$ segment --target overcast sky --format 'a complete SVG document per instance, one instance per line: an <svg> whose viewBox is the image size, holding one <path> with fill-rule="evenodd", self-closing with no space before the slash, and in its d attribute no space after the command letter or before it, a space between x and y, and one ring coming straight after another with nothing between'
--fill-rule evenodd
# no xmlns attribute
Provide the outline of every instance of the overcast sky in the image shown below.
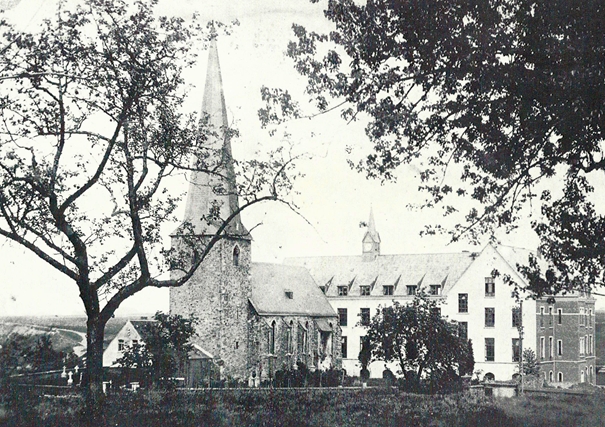
<svg viewBox="0 0 605 427"><path fill-rule="evenodd" d="M399 169L397 182L382 185L350 170L346 163L345 147L350 146L353 150L351 156L356 160L370 148L363 131L363 121L347 125L335 113L309 120L302 120L289 124L286 130L292 134L291 139L299 152L309 152L315 157L298 165L307 176L296 185L300 194L296 199L305 220L281 206L270 203L241 216L248 228L263 222L253 233L253 261L280 262L286 257L320 255L355 255L361 253L361 240L364 230L359 227L359 222L367 220L371 205L374 211L377 229L382 239L382 253L448 252L466 249L478 250L482 247L471 247L464 242L449 246L447 236L419 237L425 223L441 221L441 209L419 212L410 210L407 205L421 200L417 190L416 172L412 166ZM256 111L261 106L260 89L262 85L288 88L294 93L301 93L304 82L294 71L291 63L284 55L288 40L292 39L291 24L295 22L317 29L330 29L322 14L323 3L312 4L307 0L211 0L188 0L176 2L166 0L160 4L160 12L168 14L177 14L186 18L197 11L203 20L214 19L224 21L238 19L240 23L231 36L219 38L218 46L227 106L231 121L240 131L241 137L233 146L234 156L245 157L266 143L268 136L260 127ZM0 287L0 314L84 314L75 285L15 245L0 242L0 267L4 273ZM33 31L41 18L53 13L54 0L4 0L0 4L13 5L8 13L24 27ZM144 292L124 303L118 314L149 312L168 309L167 290ZM538 243L536 238L525 226L519 234L498 236L503 243L534 249ZM202 54L197 68L187 74L188 83L196 86L193 90L194 99L201 99L205 75L206 55Z"/></svg>

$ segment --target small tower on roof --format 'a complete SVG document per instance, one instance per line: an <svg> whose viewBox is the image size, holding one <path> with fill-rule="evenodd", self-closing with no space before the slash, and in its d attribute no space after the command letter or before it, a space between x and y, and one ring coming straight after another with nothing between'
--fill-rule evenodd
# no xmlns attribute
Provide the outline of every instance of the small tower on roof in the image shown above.
<svg viewBox="0 0 605 427"><path fill-rule="evenodd" d="M380 253L380 244L381 242L379 233L376 230L375 222L374 217L373 210L371 207L370 211L369 218L367 226L367 230L363 238L362 243L362 252L364 261L371 261L375 259Z"/></svg>

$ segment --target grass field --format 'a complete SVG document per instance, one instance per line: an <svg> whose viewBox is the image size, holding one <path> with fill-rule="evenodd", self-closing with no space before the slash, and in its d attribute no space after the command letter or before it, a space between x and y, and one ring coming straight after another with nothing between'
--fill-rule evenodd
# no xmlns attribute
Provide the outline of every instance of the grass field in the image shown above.
<svg viewBox="0 0 605 427"><path fill-rule="evenodd" d="M386 427L404 426L461 427L559 427L591 427L605 425L605 395L601 392L585 396L545 395L528 395L517 398L495 400L468 393L443 396L432 396L408 394L394 389L363 389L220 390L192 392L144 392L109 396L106 402L105 419L94 426L147 427L229 426L304 427L355 427L359 426ZM81 398L20 396L12 411L0 412L0 425L17 426L77 426L86 424L79 416Z"/></svg>

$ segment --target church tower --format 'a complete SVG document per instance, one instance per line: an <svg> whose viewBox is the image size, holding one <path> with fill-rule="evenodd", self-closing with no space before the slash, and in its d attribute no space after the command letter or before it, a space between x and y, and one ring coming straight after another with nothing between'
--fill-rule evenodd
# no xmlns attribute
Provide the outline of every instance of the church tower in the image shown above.
<svg viewBox="0 0 605 427"><path fill-rule="evenodd" d="M374 218L373 209L371 208L368 222L367 226L367 230L363 238L362 243L362 252L364 261L373 261L380 253L380 242L381 242L379 234L376 230L375 222Z"/></svg>
<svg viewBox="0 0 605 427"><path fill-rule="evenodd" d="M251 260L251 239L237 214L225 230L224 237L218 241L189 281L180 288L170 288L170 313L186 316L194 315L198 321L194 342L211 354L219 365L223 366L224 375L239 378L247 376L248 354L248 306L251 293L250 268ZM202 107L202 120L208 120L210 134L204 144L209 146L217 159L216 174L196 171L191 174L185 209L184 223L192 225L196 237L207 243L215 234L223 222L238 210L239 205L236 188L235 175L229 136L227 115L216 41L210 44L205 86ZM181 225L172 236L172 247L179 247L182 243L185 228ZM197 162L209 160L197 158Z"/></svg>

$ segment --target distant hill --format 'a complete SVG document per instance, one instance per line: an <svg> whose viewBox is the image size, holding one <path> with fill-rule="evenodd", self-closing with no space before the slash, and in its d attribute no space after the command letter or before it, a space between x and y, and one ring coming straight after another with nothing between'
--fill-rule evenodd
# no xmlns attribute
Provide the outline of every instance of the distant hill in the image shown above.
<svg viewBox="0 0 605 427"><path fill-rule="evenodd" d="M0 344L12 333L17 333L30 336L50 334L52 339L53 347L58 351L70 351L76 346L81 344L82 338L78 333L86 333L86 318L81 316L0 316ZM152 316L134 316L132 317L118 317L110 319L106 325L104 346L107 346L110 342L129 319L133 319L150 318Z"/></svg>

